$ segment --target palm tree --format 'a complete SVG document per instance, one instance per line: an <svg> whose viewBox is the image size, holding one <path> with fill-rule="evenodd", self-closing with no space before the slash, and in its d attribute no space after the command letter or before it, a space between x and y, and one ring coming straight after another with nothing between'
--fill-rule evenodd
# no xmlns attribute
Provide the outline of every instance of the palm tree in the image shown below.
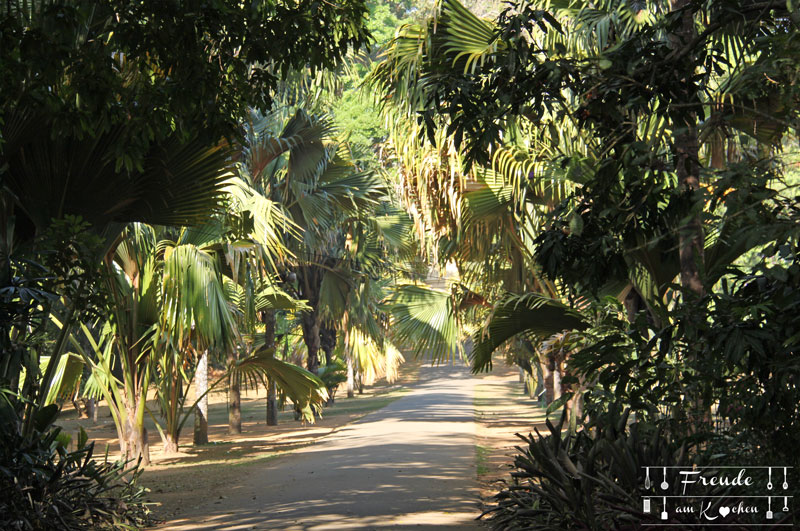
<svg viewBox="0 0 800 531"><path fill-rule="evenodd" d="M81 325L83 334L94 352L94 359L87 354L75 337L71 337L73 346L93 369L93 380L89 390L105 398L114 419L123 458L127 461L141 459L146 466L150 461L147 431L144 424L147 394L152 376L152 367L150 361L154 346L153 340L159 320L159 291L158 264L156 258L156 234L150 226L136 223L125 228L120 242L113 253L106 257L106 266L109 274L108 287L112 301L109 306L110 320L96 327L98 334L92 333L86 325ZM121 381L115 376L117 368L121 376Z"/></svg>
<svg viewBox="0 0 800 531"><path fill-rule="evenodd" d="M280 116L256 117L250 125L250 142L244 154L247 177L254 188L262 190L266 197L282 206L302 232L302 240L288 246L296 258L291 268L294 274L294 285L286 287L300 300L306 301L310 309L301 313L301 324L307 349L307 369L315 374L319 367L320 335L323 328L321 313L320 294L325 278L332 273L342 261L350 227L386 193L383 183L371 173L358 171L350 160L347 148L332 138L333 128L328 118L311 115L300 108L283 123ZM274 317L267 312L265 317L269 335ZM267 344L274 346L274 337L270 337Z"/></svg>
<svg viewBox="0 0 800 531"><path fill-rule="evenodd" d="M160 246L164 254L160 292L161 309L155 348L154 367L156 372L157 394L165 420L165 428L159 430L163 438L165 454L176 452L183 422L180 418L186 395L184 387L191 379L191 372L200 372L196 389L199 414L201 418L195 438L197 444L207 441L207 401L203 412L202 405L207 389L208 349L226 350L233 348L238 334L215 258L207 251L190 242L191 231L184 230L175 246L170 242L161 242Z"/></svg>
<svg viewBox="0 0 800 531"><path fill-rule="evenodd" d="M350 289L342 313L341 325L344 337L341 346L342 353L341 358L345 361L347 373L346 388L348 398L353 398L357 374L360 385L370 385L375 381L384 377L390 382L394 381L397 377L399 367L405 360L394 342L386 302L390 281L386 279L376 281L368 277Z"/></svg>
<svg viewBox="0 0 800 531"><path fill-rule="evenodd" d="M150 460L144 416L147 411L146 394L152 382L156 384L156 396L164 416L164 426L154 417L164 443L164 453L176 452L181 429L204 394L196 392L195 403L186 408L187 390L198 356L211 349L226 350L237 340L234 309L224 287L225 282L211 253L188 242L199 241L196 231L182 231L178 243L157 239L155 230L147 225L135 224L128 226L109 266L112 275L113 303L110 307L111 319L97 327L97 334L83 324L82 331L95 355L90 357L75 336L70 338L74 347L93 370L88 387L90 393L105 398L112 412L124 458ZM262 349L230 366L227 374L208 387L206 393L227 378L273 378L285 393L303 408L316 407L328 398L321 382L310 373L274 358L271 353Z"/></svg>
<svg viewBox="0 0 800 531"><path fill-rule="evenodd" d="M10 236L20 248L31 248L35 240L47 231L53 221L71 216L89 223L88 233L100 236L105 242L95 256L85 257L89 261L103 261L103 255L113 256L114 247L126 222L143 221L165 224L187 224L199 221L219 204L228 169L228 153L220 147L209 148L201 142L172 139L150 149L141 168L129 170L116 165L113 147L125 130L119 127L90 138L61 137L55 138L39 133L49 122L21 112L8 113L0 131L4 144L0 154L0 167L4 167L2 187L7 207L3 212L6 225L14 231ZM87 281L73 290L73 300L64 299L65 312L61 317L63 327L39 387L38 408L47 393L71 331L80 318L76 293L84 300L99 289ZM25 425L31 427L32 410ZM14 224L7 224L13 215Z"/></svg>

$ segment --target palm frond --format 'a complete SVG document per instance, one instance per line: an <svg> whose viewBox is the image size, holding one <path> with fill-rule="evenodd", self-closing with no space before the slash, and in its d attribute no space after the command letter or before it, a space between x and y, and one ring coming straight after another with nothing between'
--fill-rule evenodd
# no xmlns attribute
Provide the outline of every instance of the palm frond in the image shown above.
<svg viewBox="0 0 800 531"><path fill-rule="evenodd" d="M236 331L221 279L217 271L215 262L211 256L192 245L179 245L170 249L165 256L162 289L163 312L162 323L162 331L179 344L183 344L192 333L196 330L198 340L205 346L217 346L225 348L233 344Z"/></svg>
<svg viewBox="0 0 800 531"><path fill-rule="evenodd" d="M328 398L327 390L323 382L316 376L302 368L274 357L272 350L261 349L252 356L238 361L230 370L231 376L249 380L258 379L265 381L267 377L275 381L277 386L302 410L306 420L314 423L314 410L319 411Z"/></svg>
<svg viewBox="0 0 800 531"><path fill-rule="evenodd" d="M470 354L473 372L480 372L490 370L492 366L492 353L507 340L519 334L526 333L544 339L565 330L581 330L586 328L587 324L580 314L557 300L534 293L522 295L508 295L496 304L481 330L476 333L473 339L473 348Z"/></svg>
<svg viewBox="0 0 800 531"><path fill-rule="evenodd" d="M101 231L112 222L125 223L136 221L164 225L192 225L207 220L210 212L220 207L225 179L230 175L230 151L220 146L210 148L200 140L181 141L174 137L149 150L140 169L122 169L116 162L115 147L126 132L120 127L93 137L51 136L40 132L49 129L47 119L19 112L7 115L0 131L5 146L0 153L0 166L7 166L4 173L4 187L13 193L19 206L37 227L46 227L53 218L60 218L68 214L82 216Z"/></svg>
<svg viewBox="0 0 800 531"><path fill-rule="evenodd" d="M449 293L418 285L399 285L385 302L385 306L392 317L392 325L393 335L398 343L412 350L415 356L424 356L441 363L462 353L459 329L451 297Z"/></svg>

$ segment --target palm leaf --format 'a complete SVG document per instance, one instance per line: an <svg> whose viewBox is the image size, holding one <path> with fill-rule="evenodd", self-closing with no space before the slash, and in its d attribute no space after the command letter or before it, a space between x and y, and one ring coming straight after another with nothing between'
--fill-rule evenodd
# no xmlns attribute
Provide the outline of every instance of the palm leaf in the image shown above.
<svg viewBox="0 0 800 531"><path fill-rule="evenodd" d="M59 400L67 398L73 394L79 385L84 365L84 361L79 355L72 353L66 353L59 358L53 378L47 391L43 405L47 405L52 404ZM40 370L43 374L51 357L44 355L40 360Z"/></svg>
<svg viewBox="0 0 800 531"><path fill-rule="evenodd" d="M327 391L323 382L316 376L302 368L274 357L274 350L261 348L254 355L237 362L230 370L230 374L234 377L239 377L246 380L260 380L265 381L269 377L304 413L305 419L313 423L314 419L313 410L319 410L328 398Z"/></svg>
<svg viewBox="0 0 800 531"><path fill-rule="evenodd" d="M460 355L462 351L459 329L450 294L424 286L412 285L399 285L385 303L386 308L392 317L392 330L397 342L412 350L415 356L428 356L438 362Z"/></svg>
<svg viewBox="0 0 800 531"><path fill-rule="evenodd" d="M192 332L196 331L198 339L206 346L216 346L226 348L232 345L236 331L221 279L218 274L215 261L211 256L192 245L179 245L168 250L165 257L162 287L163 314L162 323L162 331L179 344L183 344Z"/></svg>
<svg viewBox="0 0 800 531"><path fill-rule="evenodd" d="M219 207L223 192L223 183L229 173L229 152L221 147L209 147L198 140L183 141L169 139L159 146L152 147L145 157L142 169L128 170L118 167L114 149L126 132L120 127L93 137L78 138L67 136L52 137L40 131L49 129L47 120L19 113L11 113L0 131L5 144L0 154L0 167L6 165L3 186L13 194L19 206L39 229L48 226L51 219L70 215L78 215L92 223L100 233L113 222L122 223L137 221L163 225L191 225L208 219L209 212Z"/></svg>
<svg viewBox="0 0 800 531"><path fill-rule="evenodd" d="M579 313L558 301L535 293L520 295L508 295L495 305L493 312L488 318L482 330L478 331L473 338L474 344L471 354L472 372L480 372L492 369L492 353L507 340L519 334L527 333L543 339L566 330L581 330L586 328L587 324Z"/></svg>

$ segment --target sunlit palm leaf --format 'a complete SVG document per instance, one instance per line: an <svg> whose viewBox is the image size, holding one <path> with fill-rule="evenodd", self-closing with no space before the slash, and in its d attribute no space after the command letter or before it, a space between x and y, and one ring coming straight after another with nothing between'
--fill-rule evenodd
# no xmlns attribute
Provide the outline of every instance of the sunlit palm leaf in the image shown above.
<svg viewBox="0 0 800 531"><path fill-rule="evenodd" d="M397 287L386 303L386 307L392 316L392 331L398 343L413 351L415 356L425 356L439 362L449 359L461 354L462 350L458 325L450 294L426 287L413 285L402 285Z"/></svg>
<svg viewBox="0 0 800 531"><path fill-rule="evenodd" d="M327 400L328 396L324 383L316 376L302 368L274 357L272 350L262 350L250 357L239 361L230 369L231 375L245 379L256 379L265 380L268 376L296 404L303 410L306 420L313 422L314 418L313 410L319 410Z"/></svg>
<svg viewBox="0 0 800 531"><path fill-rule="evenodd" d="M232 345L236 332L229 305L214 261L211 256L192 245L179 245L169 250L165 257L162 290L163 312L162 331L179 344L184 344L193 331L197 332L197 338L205 346L217 346L224 348Z"/></svg>

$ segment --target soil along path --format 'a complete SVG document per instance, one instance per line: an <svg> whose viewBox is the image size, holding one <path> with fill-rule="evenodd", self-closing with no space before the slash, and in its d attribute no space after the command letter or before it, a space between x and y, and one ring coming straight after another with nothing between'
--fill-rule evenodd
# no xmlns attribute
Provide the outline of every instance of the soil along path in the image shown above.
<svg viewBox="0 0 800 531"><path fill-rule="evenodd" d="M236 530L253 529L319 531L336 529L453 530L479 526L473 519L479 514L475 462L474 381L466 367L422 367L419 382L408 395L338 431L316 444L258 466L242 467L242 479L221 499L199 499L176 520L166 523L161 529L182 530L199 529Z"/></svg>

